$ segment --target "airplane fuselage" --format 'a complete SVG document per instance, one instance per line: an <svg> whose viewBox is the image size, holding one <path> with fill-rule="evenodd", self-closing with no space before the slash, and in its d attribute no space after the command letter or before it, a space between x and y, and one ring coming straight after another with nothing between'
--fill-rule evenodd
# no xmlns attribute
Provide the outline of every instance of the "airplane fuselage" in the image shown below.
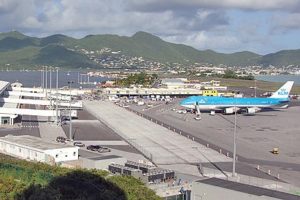
<svg viewBox="0 0 300 200"><path fill-rule="evenodd" d="M196 104L202 110L213 110L232 107L246 108L255 107L262 108L279 107L284 105L288 103L289 102L289 98L242 98L224 97L220 97L198 96L192 96L185 99L180 102L180 105L189 108L195 108Z"/></svg>

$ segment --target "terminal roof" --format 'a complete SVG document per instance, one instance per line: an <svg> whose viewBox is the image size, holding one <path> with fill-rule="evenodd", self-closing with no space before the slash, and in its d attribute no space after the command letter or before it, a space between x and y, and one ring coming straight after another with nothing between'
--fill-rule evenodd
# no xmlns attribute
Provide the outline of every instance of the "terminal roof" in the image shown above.
<svg viewBox="0 0 300 200"><path fill-rule="evenodd" d="M0 96L5 89L6 89L9 84L9 82L3 81L0 80Z"/></svg>
<svg viewBox="0 0 300 200"><path fill-rule="evenodd" d="M77 148L79 148L71 145L66 144L56 143L55 142L42 140L41 138L28 135L15 136L11 135L8 135L4 137L0 137L0 141L5 141L9 143L25 147L30 147L41 151L57 149L68 148L72 147Z"/></svg>

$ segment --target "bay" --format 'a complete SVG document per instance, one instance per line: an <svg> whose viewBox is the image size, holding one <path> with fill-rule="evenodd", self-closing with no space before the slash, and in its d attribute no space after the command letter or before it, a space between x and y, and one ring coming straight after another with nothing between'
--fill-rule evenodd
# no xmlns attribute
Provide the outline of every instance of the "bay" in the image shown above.
<svg viewBox="0 0 300 200"><path fill-rule="evenodd" d="M294 84L300 85L300 75L258 75L260 76L255 76L256 81L257 80L260 80L272 82L279 82L283 83L289 81L293 81L296 83Z"/></svg>
<svg viewBox="0 0 300 200"><path fill-rule="evenodd" d="M0 71L0 80L7 81L11 83L15 82L19 82L23 84L23 87L40 87L41 85L42 75L41 71ZM78 79L78 72L72 71L66 72L68 71L59 71L58 80L58 85L59 87L68 86L68 81L73 81L72 86L73 87L80 88L78 87L87 88L94 88L96 85L93 83L98 83L104 81L109 80L108 78L104 77L90 77L89 80L94 84L79 84L78 80L80 81L81 77L80 74ZM56 72L52 72L51 77L51 82L52 88L56 88ZM47 73L48 79L48 88L50 85L50 74L49 72ZM82 76L82 81L88 82L87 81L87 76Z"/></svg>

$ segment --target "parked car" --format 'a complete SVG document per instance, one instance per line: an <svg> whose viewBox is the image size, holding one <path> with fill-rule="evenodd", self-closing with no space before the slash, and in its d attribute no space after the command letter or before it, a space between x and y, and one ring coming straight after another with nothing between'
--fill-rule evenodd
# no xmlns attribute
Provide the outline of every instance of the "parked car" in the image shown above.
<svg viewBox="0 0 300 200"><path fill-rule="evenodd" d="M65 137L59 136L56 138L56 142L65 143L67 139Z"/></svg>
<svg viewBox="0 0 300 200"><path fill-rule="evenodd" d="M94 151L96 151L100 148L102 147L99 145L89 145L88 147L87 145L87 150Z"/></svg>
<svg viewBox="0 0 300 200"><path fill-rule="evenodd" d="M102 147L97 150L100 154L101 153L111 152L111 151L108 147Z"/></svg>
<svg viewBox="0 0 300 200"><path fill-rule="evenodd" d="M86 145L81 142L74 142L73 145L79 147L86 147L84 146Z"/></svg>

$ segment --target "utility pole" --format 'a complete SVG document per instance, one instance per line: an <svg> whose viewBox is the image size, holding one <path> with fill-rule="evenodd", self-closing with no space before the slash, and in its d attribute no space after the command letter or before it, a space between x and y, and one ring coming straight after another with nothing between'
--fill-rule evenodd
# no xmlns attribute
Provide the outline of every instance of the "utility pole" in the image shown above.
<svg viewBox="0 0 300 200"><path fill-rule="evenodd" d="M75 82L72 81L68 81L70 93L70 99L69 103L70 101L69 108L69 118L70 122L69 127L69 138L71 142L72 140L72 122L71 107L72 96L71 93L71 84Z"/></svg>

